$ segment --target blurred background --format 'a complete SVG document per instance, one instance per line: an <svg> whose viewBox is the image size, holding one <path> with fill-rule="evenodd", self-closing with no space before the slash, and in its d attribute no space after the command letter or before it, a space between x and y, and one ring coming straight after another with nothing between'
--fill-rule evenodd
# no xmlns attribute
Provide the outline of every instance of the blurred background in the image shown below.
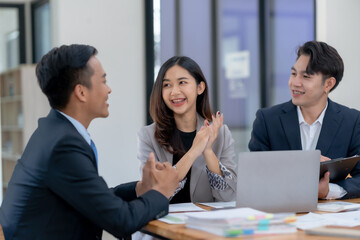
<svg viewBox="0 0 360 240"><path fill-rule="evenodd" d="M350 107L360 109L360 100L357 89L360 85L357 69L360 65L360 29L356 24L360 22L360 1L356 0L165 0L84 0L6 1L0 0L0 29L1 151L1 177L4 193L13 168L29 137L37 125L37 117L46 115L49 110L48 103L38 88L33 68L41 57L53 47L73 43L94 45L99 51L98 57L107 73L107 79L112 91L109 101L111 115L106 119L97 119L90 125L89 132L96 143L99 155L99 171L110 187L120 183L139 179L139 163L136 157L138 129L152 122L148 113L149 97L154 80L161 64L174 55L185 55L194 59L201 67L209 84L212 108L222 112L235 140L236 153L246 151L256 110L290 100L288 81L291 66L295 63L297 47L309 40L324 41L336 48L346 64L344 77L338 88L329 95L331 99Z"/></svg>

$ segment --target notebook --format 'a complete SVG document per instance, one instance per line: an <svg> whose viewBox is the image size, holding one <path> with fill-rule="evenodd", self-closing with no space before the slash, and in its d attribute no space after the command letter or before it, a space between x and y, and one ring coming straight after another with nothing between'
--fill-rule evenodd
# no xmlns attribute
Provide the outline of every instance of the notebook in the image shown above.
<svg viewBox="0 0 360 240"><path fill-rule="evenodd" d="M308 151L293 150L291 151L274 151L252 152L244 152L239 154L237 182L236 207L250 207L262 211L275 213L280 212L308 212L316 210L318 199L318 189L320 161L320 150Z"/></svg>

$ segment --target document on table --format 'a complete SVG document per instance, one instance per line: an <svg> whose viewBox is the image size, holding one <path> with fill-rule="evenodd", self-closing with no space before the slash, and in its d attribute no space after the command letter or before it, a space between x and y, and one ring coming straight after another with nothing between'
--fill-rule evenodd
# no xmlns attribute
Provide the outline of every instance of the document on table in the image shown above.
<svg viewBox="0 0 360 240"><path fill-rule="evenodd" d="M360 209L360 204L348 202L340 201L334 201L336 202L332 202L318 203L317 208L319 211L334 212L348 211L351 210Z"/></svg>
<svg viewBox="0 0 360 240"><path fill-rule="evenodd" d="M170 204L169 207L169 213L180 212L188 212L201 211L205 211L205 210L197 206L193 203L179 203L177 204Z"/></svg>
<svg viewBox="0 0 360 240"><path fill-rule="evenodd" d="M187 215L186 217L185 213L169 213L169 214L164 217L163 217L157 220L170 224L185 224L185 220L187 219Z"/></svg>
<svg viewBox="0 0 360 240"><path fill-rule="evenodd" d="M293 224L298 228L304 230L317 227L332 225L332 226L336 226L351 227L360 226L360 211L353 211L349 212L336 213L326 214L321 214L309 213L305 215L298 217L296 222Z"/></svg>
<svg viewBox="0 0 360 240"><path fill-rule="evenodd" d="M293 233L297 231L295 227L288 223L296 221L295 213L285 213L273 214L260 211L250 208L235 208L233 209L220 209L216 211L186 213L187 219L185 220L186 224L186 227L204 231L221 236L228 237L233 237L249 235L261 235L272 234Z"/></svg>
<svg viewBox="0 0 360 240"><path fill-rule="evenodd" d="M228 222L229 219L238 219L243 218L247 219L250 216L264 216L267 214L264 212L260 211L250 208L236 208L232 210L228 209L227 210L211 211L195 213L186 213L187 216L200 221L207 221L224 222Z"/></svg>
<svg viewBox="0 0 360 240"><path fill-rule="evenodd" d="M198 203L200 204L214 208L218 209L225 208L230 208L234 207L234 209L236 205L235 201L230 201L232 202L212 202L202 203Z"/></svg>
<svg viewBox="0 0 360 240"><path fill-rule="evenodd" d="M160 221L165 222L169 224L185 224L185 220L187 219L185 212L198 212L205 211L205 210L197 206L193 203L180 203L176 204L170 204L169 207L169 214L162 218L158 219Z"/></svg>

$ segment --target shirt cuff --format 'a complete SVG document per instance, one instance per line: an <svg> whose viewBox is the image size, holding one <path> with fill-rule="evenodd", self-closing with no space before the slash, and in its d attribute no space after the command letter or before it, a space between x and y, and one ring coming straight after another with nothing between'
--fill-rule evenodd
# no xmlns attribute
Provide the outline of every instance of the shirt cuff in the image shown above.
<svg viewBox="0 0 360 240"><path fill-rule="evenodd" d="M225 180L226 178L228 179L232 179L233 177L231 172L220 162L219 163L220 169L221 171L223 176L220 175L212 172L209 170L207 166L206 167L206 171L208 175L210 185L213 189L218 190L225 190L228 186L228 185Z"/></svg>
<svg viewBox="0 0 360 240"><path fill-rule="evenodd" d="M346 195L347 193L347 191L345 189L338 185L333 183L329 183L329 191L325 199L329 200L332 199L338 199Z"/></svg>

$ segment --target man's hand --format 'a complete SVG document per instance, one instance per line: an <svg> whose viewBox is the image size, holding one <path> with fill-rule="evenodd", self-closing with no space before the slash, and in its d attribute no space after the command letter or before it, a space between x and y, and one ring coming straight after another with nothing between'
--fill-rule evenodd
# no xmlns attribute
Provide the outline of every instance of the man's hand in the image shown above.
<svg viewBox="0 0 360 240"><path fill-rule="evenodd" d="M136 188L136 192L137 196L139 196L145 193L151 189L152 189L151 174L152 165L156 165L155 162L155 158L154 153L151 152L142 170L143 174L142 175L142 180L137 183Z"/></svg>
<svg viewBox="0 0 360 240"><path fill-rule="evenodd" d="M325 156L320 155L320 162L323 162L331 160L331 159Z"/></svg>
<svg viewBox="0 0 360 240"><path fill-rule="evenodd" d="M329 189L329 179L330 173L328 170L321 179L320 178L319 185L318 198L320 199L324 199L328 195Z"/></svg>
<svg viewBox="0 0 360 240"><path fill-rule="evenodd" d="M143 175L142 180L138 182L136 186L136 190L137 196L141 195L152 189L159 191L161 193L168 198L173 195L174 192L179 185L178 178L178 174L175 168L172 167L170 163L166 162L166 163L155 162L155 158L154 153L150 153L149 157L146 162L143 168Z"/></svg>
<svg viewBox="0 0 360 240"><path fill-rule="evenodd" d="M179 184L178 178L178 174L175 168L171 166L170 162L166 162L161 165L155 166L154 164L151 172L152 180L154 184L152 189L158 191L168 198L169 198L173 195L174 191L178 188Z"/></svg>

